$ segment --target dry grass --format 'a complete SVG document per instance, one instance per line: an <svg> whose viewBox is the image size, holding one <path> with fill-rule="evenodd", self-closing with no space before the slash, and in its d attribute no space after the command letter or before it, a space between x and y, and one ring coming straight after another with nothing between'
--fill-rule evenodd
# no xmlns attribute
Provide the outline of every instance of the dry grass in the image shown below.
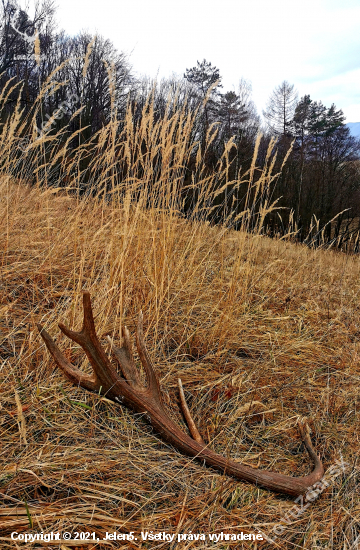
<svg viewBox="0 0 360 550"><path fill-rule="evenodd" d="M177 213L181 199L179 173L164 170L155 187L151 175L140 181L133 175L121 185L126 192L111 201L84 199L15 181L12 166L4 167L0 187L1 242L0 321L1 499L0 520L1 548L25 547L10 540L10 532L90 531L101 539L107 531L134 532L139 540L130 542L110 541L100 546L115 548L312 548L351 549L360 532L359 477L359 293L359 258L321 249L311 250L286 240L271 240L261 235L261 222L269 206L264 197L256 231L245 232L249 215L244 215L243 231L234 231L225 224L213 227L200 218L186 220ZM216 473L164 444L141 417L98 396L71 386L53 365L34 325L41 321L70 359L88 370L82 350L59 334L58 320L77 328L81 323L81 293L83 289L91 291L96 326L105 347L108 334L118 343L123 322L133 333L138 310L143 309L147 345L160 377L165 400L174 419L184 425L178 408L177 377L182 379L190 407L202 434L214 449L254 466L301 477L312 468L296 428L297 419L305 416L311 419L312 439L327 469L342 457L350 466L302 514L287 523L282 520L295 503L290 499ZM285 528L275 543L211 542L142 543L139 532L147 530L183 533L257 532L256 528L273 537L273 528L280 524ZM256 185L250 172L247 183L261 195L271 182L271 168L265 167ZM216 173L211 181L199 179L201 209L213 192ZM26 548L59 548L59 544L27 543ZM109 164L106 155L98 157L96 173ZM180 135L172 142L184 146L180 166L188 152ZM158 139L163 127L148 144L159 147ZM83 544L84 548L98 548L99 543ZM60 548L74 547L73 543L63 543Z"/></svg>

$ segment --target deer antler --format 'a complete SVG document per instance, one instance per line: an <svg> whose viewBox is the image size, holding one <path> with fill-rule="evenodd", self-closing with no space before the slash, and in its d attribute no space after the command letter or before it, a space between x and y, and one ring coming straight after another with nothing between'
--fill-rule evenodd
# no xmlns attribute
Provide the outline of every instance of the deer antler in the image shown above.
<svg viewBox="0 0 360 550"><path fill-rule="evenodd" d="M119 376L111 364L96 334L89 292L83 292L83 307L84 313L83 326L80 332L74 332L62 324L58 324L62 332L83 348L92 366L94 372L93 376L87 375L73 365L66 359L45 329L40 324L36 325L50 353L59 367L70 381L88 390L99 393L116 402L122 403L136 412L145 414L152 426L166 441L185 454L194 457L223 472L240 480L245 480L271 490L296 496L306 493L311 486L322 478L324 472L322 464L312 445L307 424L299 424L300 434L315 467L310 475L296 478L269 471L256 469L227 458L209 449L203 441L190 415L180 381L179 385L182 409L192 437L181 430L168 416L163 403L158 380L144 343L142 314L139 315L136 340L138 353L147 376L148 383L147 388L142 384L134 362L131 339L127 328L123 328L124 345L120 349L112 345L112 351L120 366L123 376Z"/></svg>

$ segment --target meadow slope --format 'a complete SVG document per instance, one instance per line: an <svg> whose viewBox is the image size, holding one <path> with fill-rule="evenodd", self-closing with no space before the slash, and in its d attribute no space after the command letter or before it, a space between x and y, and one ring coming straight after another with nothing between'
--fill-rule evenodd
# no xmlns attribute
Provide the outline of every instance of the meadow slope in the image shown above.
<svg viewBox="0 0 360 550"><path fill-rule="evenodd" d="M354 549L360 533L359 442L360 333L359 314L359 257L322 249L310 249L286 239L271 240L259 232L249 233L181 217L176 210L151 207L129 200L108 203L93 199L81 200L60 190L31 187L3 175L0 186L1 243L0 314L0 499L0 542L2 550L25 546L10 540L11 532L90 531L102 538L107 531L135 532L138 541L110 541L100 547L121 548L315 548ZM179 409L177 378L181 377L189 405L204 440L214 449L253 466L298 476L305 475L313 468L297 431L297 419L308 418L312 440L328 471L341 458L348 465L306 510L286 516L294 506L294 500L224 476L186 457L161 441L142 417L101 397L72 386L54 366L34 324L41 321L70 360L90 372L84 352L62 335L56 324L60 321L77 330L82 321L81 290L90 290L98 333L108 351L107 334L118 344L124 323L134 335L138 312L142 308L147 347L158 372L167 407L173 419L186 429ZM259 528L276 542L261 542L141 542L140 532L150 530L171 533L257 533ZM64 544L61 548L99 548L99 544ZM26 548L59 548L59 544L28 543Z"/></svg>

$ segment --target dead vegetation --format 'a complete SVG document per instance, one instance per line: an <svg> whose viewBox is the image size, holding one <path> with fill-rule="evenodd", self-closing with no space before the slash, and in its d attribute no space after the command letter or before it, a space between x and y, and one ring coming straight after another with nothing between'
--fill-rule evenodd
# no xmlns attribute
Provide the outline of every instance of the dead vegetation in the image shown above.
<svg viewBox="0 0 360 550"><path fill-rule="evenodd" d="M187 220L179 214L182 187L168 184L172 176L165 172L154 190L150 179L125 181L109 202L99 198L80 198L73 194L16 180L11 166L3 168L0 187L1 242L0 315L0 428L1 432L0 517L1 549L23 547L23 543L11 541L10 533L93 532L101 539L108 532L136 533L137 541L108 541L100 546L115 548L315 548L354 549L360 532L359 477L359 257L293 244L290 237L274 241L262 235L262 221L270 206L263 191L272 182L271 168L265 167L255 184L252 173L246 176L253 197L265 196L258 211L258 221L251 232L246 231L251 209L243 215L243 230L233 231L230 224L212 226L199 216ZM250 465L296 476L306 475L311 467L296 427L298 418L308 417L312 431L312 441L327 471L340 459L348 464L311 505L294 515L294 500L221 475L186 457L161 441L142 417L95 394L73 387L54 366L34 324L40 322L57 341L67 358L90 373L81 348L60 335L58 320L75 329L82 325L81 290L91 291L97 330L105 346L107 334L119 345L122 325L126 324L133 334L139 309L143 309L146 344L159 375L165 402L174 421L184 427L181 413L169 404L178 404L177 378L182 379L191 412L205 441L215 450ZM256 533L258 528L276 542L142 542L140 531L176 533ZM200 184L199 213L205 203L204 194L214 192L209 179ZM59 544L36 543L27 543L26 548L59 548ZM78 542L77 547L96 548L101 544ZM76 543L63 543L60 548L76 547Z"/></svg>

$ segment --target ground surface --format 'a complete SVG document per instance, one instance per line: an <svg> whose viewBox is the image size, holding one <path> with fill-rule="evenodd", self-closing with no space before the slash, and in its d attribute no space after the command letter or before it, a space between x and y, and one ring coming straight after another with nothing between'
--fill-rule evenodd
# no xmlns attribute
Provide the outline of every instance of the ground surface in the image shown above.
<svg viewBox="0 0 360 550"><path fill-rule="evenodd" d="M1 229L0 328L0 499L0 548L199 548L330 548L355 550L360 531L359 442L360 333L359 312L359 259L330 251L309 249L296 244L233 232L203 224L191 224L173 214L93 204L3 181L0 190ZM185 428L178 404L177 377L181 377L191 411L206 442L214 449L253 466L297 476L306 475L312 467L297 430L297 419L308 417L314 445L323 460L329 482L316 501L294 513L294 500L224 476L186 457L161 441L144 419L103 398L72 386L56 369L34 325L40 321L55 338L67 357L90 373L83 351L59 333L58 320L76 329L81 326L81 290L91 291L97 329L107 350L107 333L119 344L123 322L134 333L137 314L142 308L147 347L159 374L168 409L175 420ZM14 533L89 532L102 539L106 532L133 533L138 540L76 543L22 543L9 538ZM148 531L176 534L206 534L207 541L142 541L140 533ZM276 542L209 541L208 534L259 533L259 529ZM335 476L332 467L342 460L347 464Z"/></svg>

